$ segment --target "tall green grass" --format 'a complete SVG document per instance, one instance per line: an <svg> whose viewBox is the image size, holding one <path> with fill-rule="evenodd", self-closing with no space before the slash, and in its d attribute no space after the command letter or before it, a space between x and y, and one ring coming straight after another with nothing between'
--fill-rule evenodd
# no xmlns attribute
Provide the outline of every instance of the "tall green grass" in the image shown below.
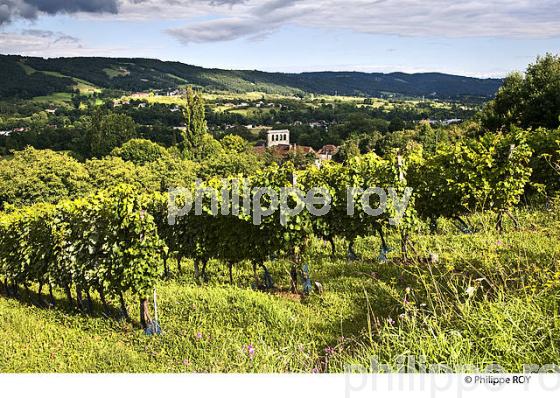
<svg viewBox="0 0 560 398"><path fill-rule="evenodd" d="M522 371L524 364L560 363L560 324L558 310L560 283L560 218L557 212L528 211L518 213L522 228L516 231L508 224L505 234L496 234L492 214L475 214L469 220L479 231L473 234L460 234L451 222L441 221L439 233L431 235L423 225L413 237L415 252L408 261L403 261L398 250L391 252L387 262L378 262L379 238L363 237L355 246L361 260L346 260L345 242L338 240L336 256L331 259L329 246L315 239L304 257L310 267L312 279L323 284L324 292L306 297L289 293L289 261L277 260L268 263L277 287L271 292L253 291L252 265L239 263L234 269L234 284L230 286L227 266L213 260L209 265L209 283L203 284L193 279L191 261L184 261L182 275L176 271L170 280L163 281L157 286L160 321L165 334L157 337L146 337L137 326L118 319L117 302L109 316L102 315L98 305L93 316L79 313L67 306L63 292L55 292L58 304L53 308L44 307L32 287L30 295L23 290L19 299L0 297L0 370L6 372L343 372L348 365L359 365L369 371L372 358L390 365L392 371L398 370L402 356L414 355L428 364L445 364L458 371L468 364L482 369L489 364L498 364L506 371ZM397 235L389 237L390 247L400 247ZM138 307L130 308L133 319L137 319Z"/></svg>

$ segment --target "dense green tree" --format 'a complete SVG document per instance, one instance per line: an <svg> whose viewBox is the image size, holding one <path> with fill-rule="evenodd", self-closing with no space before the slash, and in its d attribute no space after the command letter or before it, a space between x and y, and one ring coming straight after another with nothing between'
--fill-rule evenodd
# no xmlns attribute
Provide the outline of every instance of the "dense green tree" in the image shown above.
<svg viewBox="0 0 560 398"><path fill-rule="evenodd" d="M548 54L543 57L539 57L534 64L529 65L524 74L516 72L507 77L502 88L498 91L495 100L489 103L482 116L484 126L491 130L506 128L513 124L525 128L531 128L544 127L554 129L560 125L560 56Z"/></svg>
<svg viewBox="0 0 560 398"><path fill-rule="evenodd" d="M64 198L75 197L84 193L89 189L88 178L88 173L84 165L80 163L69 155L48 150L37 150L29 147L22 151L15 152L12 159L0 160L0 209L7 203L18 205L26 205L39 202L56 202Z"/></svg>
<svg viewBox="0 0 560 398"><path fill-rule="evenodd" d="M203 145L204 137L207 133L207 126L205 116L205 106L202 96L189 87L185 97L186 104L183 110L185 128L181 132L181 139L179 143L180 148L184 154L189 153L191 157L197 159L204 156L204 150L200 147Z"/></svg>
<svg viewBox="0 0 560 398"><path fill-rule="evenodd" d="M229 134L222 138L220 142L225 150L231 152L240 152L245 151L249 148L249 144L246 140L241 137L237 135Z"/></svg>
<svg viewBox="0 0 560 398"><path fill-rule="evenodd" d="M161 159L171 157L167 149L151 141L143 139L132 139L124 144L120 147L113 149L111 156L119 157L126 161L130 161L138 165L141 165Z"/></svg>
<svg viewBox="0 0 560 398"><path fill-rule="evenodd" d="M360 149L358 143L356 139L349 139L342 145L340 147L338 151L335 155L333 159L337 161L337 162L341 162L345 163L349 160L355 157L360 155Z"/></svg>
<svg viewBox="0 0 560 398"><path fill-rule="evenodd" d="M86 148L89 156L96 157L102 157L107 155L115 148L120 146L131 139L136 137L136 124L129 116L108 111L98 108L93 113L86 121Z"/></svg>
<svg viewBox="0 0 560 398"><path fill-rule="evenodd" d="M207 135L205 139L205 152L206 156L199 162L200 166L199 175L205 178L234 176L239 174L248 175L252 175L263 166L263 159L256 154L246 141L240 137L233 135L229 135L225 137L219 142L215 141L211 136Z"/></svg>
<svg viewBox="0 0 560 398"><path fill-rule="evenodd" d="M149 176L141 172L141 167L117 157L106 157L102 159L91 159L86 161L85 166L89 174L89 181L94 190L108 189L115 186L115 184L122 183L132 186L139 190L144 190L148 187Z"/></svg>

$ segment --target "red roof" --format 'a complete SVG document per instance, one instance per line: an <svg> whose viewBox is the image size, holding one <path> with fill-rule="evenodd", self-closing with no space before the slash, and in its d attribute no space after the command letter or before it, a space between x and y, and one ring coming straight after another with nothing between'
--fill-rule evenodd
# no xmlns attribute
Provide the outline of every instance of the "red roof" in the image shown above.
<svg viewBox="0 0 560 398"><path fill-rule="evenodd" d="M327 144L329 145L324 145L318 152L319 154L326 155L332 155L338 152L338 147L335 146L335 145Z"/></svg>
<svg viewBox="0 0 560 398"><path fill-rule="evenodd" d="M276 145L272 147L268 148L264 146L258 146L254 147L254 151L258 154L264 154L267 150L271 151L273 155L278 156L284 157L291 153L298 152L306 154L310 153L314 154L316 153L312 147L306 146L293 145L279 144L281 145Z"/></svg>

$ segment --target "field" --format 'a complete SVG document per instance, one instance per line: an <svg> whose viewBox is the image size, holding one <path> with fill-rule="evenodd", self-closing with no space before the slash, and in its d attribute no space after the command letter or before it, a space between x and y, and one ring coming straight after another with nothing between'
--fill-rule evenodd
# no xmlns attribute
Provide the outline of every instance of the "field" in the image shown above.
<svg viewBox="0 0 560 398"><path fill-rule="evenodd" d="M273 103L295 102L301 107L317 108L322 105L346 104L364 109L377 109L381 108L386 112L402 109L409 107L416 108L418 112L425 112L429 114L431 110L452 110L453 102L415 99L393 99L369 98L354 96L314 95L308 94L302 98L293 96L274 94L269 94L262 92L234 93L228 92L210 92L202 91L202 96L212 111L236 113L248 118L253 118L258 114L268 113L270 109L266 104ZM185 99L181 96L150 95L142 98L128 96L120 97L119 102L131 100L140 100L152 104L159 104L185 106ZM233 101L238 103L243 101L248 102L248 106L241 107L226 103ZM477 106L463 104L460 109L471 110ZM255 106L255 102L263 101L266 105L259 108Z"/></svg>
<svg viewBox="0 0 560 398"><path fill-rule="evenodd" d="M216 261L209 263L209 283L197 282L192 275L192 261L183 261L181 274L174 265L172 277L157 284L159 315L164 334L157 337L147 337L138 326L119 319L116 305L109 316L103 314L97 299L94 315L81 314L69 307L62 292L55 292L57 304L52 309L44 306L47 296L38 297L34 286L29 294L22 290L20 299L0 297L0 372L342 372L350 364L368 367L372 355L395 368L398 355L425 356L426 364L446 364L456 370L465 365L474 365L481 368L493 363L502 366L505 371L521 372L524 363L540 365L560 362L560 321L558 311L560 279L560 214L556 211L531 210L519 212L520 227L517 231L508 223L503 234L495 232L493 215L474 214L469 221L479 230L472 234L462 234L449 222L443 222L438 234L427 234L425 225L412 237L416 253L407 261L403 261L398 250L391 252L387 262L378 261L380 241L375 237L360 238L355 246L360 260L347 261L345 242L337 241L337 253L331 258L329 246L315 239L304 260L310 265L311 279L322 283L323 293L315 291L309 296L289 293L289 262L276 259L268 264L277 287L268 293L252 290L252 271L249 263L234 267L234 284L230 285L227 267ZM389 236L389 246L398 247L398 236ZM130 308L132 319L138 319L138 308Z"/></svg>

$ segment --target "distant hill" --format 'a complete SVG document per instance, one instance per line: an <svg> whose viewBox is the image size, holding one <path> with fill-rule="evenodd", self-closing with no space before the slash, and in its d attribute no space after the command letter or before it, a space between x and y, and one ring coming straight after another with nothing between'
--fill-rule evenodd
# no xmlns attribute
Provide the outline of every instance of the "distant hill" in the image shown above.
<svg viewBox="0 0 560 398"><path fill-rule="evenodd" d="M444 99L461 99L484 100L493 97L502 83L502 79L481 79L437 73L420 73L416 74L396 73L329 72L289 73L271 73L256 71L209 69L181 63L139 58L110 58L92 57L47 59L12 55L0 55L0 98L29 98L60 92L72 92L79 83L91 84L100 88L130 91L141 91L153 89L168 89L187 84L203 87L210 90L225 90L235 92L258 91L279 94L301 94L305 93L351 95L378 97L390 95Z"/></svg>

